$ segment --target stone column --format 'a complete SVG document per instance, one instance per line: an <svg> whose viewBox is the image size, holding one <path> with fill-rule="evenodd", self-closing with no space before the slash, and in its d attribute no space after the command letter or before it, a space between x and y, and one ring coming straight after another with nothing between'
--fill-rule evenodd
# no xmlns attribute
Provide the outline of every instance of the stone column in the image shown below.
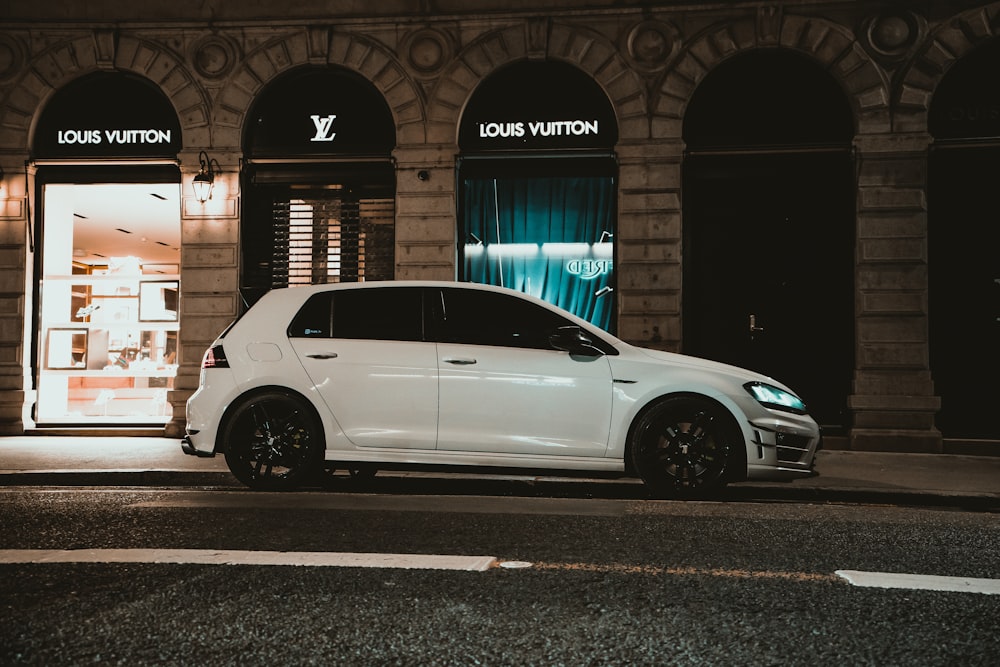
<svg viewBox="0 0 1000 667"><path fill-rule="evenodd" d="M619 163L618 228L616 238L619 327L618 334L620 338L639 345L679 352L681 337L681 299L682 277L681 256L682 240L681 217L681 163L683 147L680 140L667 140L620 143L616 147Z"/></svg>
<svg viewBox="0 0 1000 667"><path fill-rule="evenodd" d="M216 176L211 199L202 204L194 197L191 182L197 170L198 160L193 157L182 156L182 165L194 165L182 174L182 215L180 309L180 329L178 345L178 372L169 399L173 407L173 419L165 425L166 437L180 437L185 433L185 401L198 387L201 360L205 351L217 337L237 317L239 298L239 187L238 154L214 152L210 155L221 163L222 173Z"/></svg>
<svg viewBox="0 0 1000 667"><path fill-rule="evenodd" d="M455 173L457 146L443 144L406 146L399 147L394 152L397 163L395 239L396 243L395 278L400 279L453 280L456 276L456 177Z"/></svg>
<svg viewBox="0 0 1000 667"><path fill-rule="evenodd" d="M0 182L0 435L20 435L25 431L22 416L25 398L25 382L24 359L30 352L30 332L27 324L26 271L30 271L27 261L27 227L29 221L25 179L23 167L15 167L15 163L4 161L0 166L4 175Z"/></svg>
<svg viewBox="0 0 1000 667"><path fill-rule="evenodd" d="M929 366L928 322L927 203L927 160L930 137L922 133L907 133L859 135L856 140L858 171L856 295L857 301L856 363L853 390L848 402L854 421L850 436L851 449L865 450L924 452L942 452L942 437L933 422L941 400L935 396Z"/></svg>

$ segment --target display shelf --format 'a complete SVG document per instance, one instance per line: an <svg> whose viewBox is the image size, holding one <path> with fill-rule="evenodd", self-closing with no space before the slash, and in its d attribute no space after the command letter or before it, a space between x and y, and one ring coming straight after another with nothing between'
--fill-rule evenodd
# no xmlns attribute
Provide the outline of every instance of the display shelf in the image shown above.
<svg viewBox="0 0 1000 667"><path fill-rule="evenodd" d="M177 367L173 366L169 368L146 371L118 370L104 370L50 369L47 375L54 376L79 377L92 378L171 378L176 377Z"/></svg>
<svg viewBox="0 0 1000 667"><path fill-rule="evenodd" d="M113 421L117 419L162 421L172 410L167 399L175 381L179 330L179 276L175 271L145 273L137 262L122 262L121 266L130 265L129 273L113 272L106 267L84 265L73 262L70 273L47 273L42 281L42 322L45 344L39 381L38 417L48 423L69 420Z"/></svg>

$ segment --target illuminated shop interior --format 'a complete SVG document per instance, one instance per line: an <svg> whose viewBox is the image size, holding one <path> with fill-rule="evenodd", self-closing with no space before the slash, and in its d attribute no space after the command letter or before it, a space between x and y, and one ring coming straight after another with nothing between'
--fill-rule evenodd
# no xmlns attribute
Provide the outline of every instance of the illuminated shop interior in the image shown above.
<svg viewBox="0 0 1000 667"><path fill-rule="evenodd" d="M44 191L44 235L41 264L37 400L34 418L37 424L165 424L172 416L167 392L173 388L177 367L180 237L179 184L46 184Z"/></svg>

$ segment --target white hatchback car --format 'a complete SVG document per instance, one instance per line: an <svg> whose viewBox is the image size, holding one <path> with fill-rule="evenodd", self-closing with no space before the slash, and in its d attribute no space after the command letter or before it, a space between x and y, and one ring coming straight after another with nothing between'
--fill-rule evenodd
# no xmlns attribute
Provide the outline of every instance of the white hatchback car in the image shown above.
<svg viewBox="0 0 1000 667"><path fill-rule="evenodd" d="M271 290L224 332L205 354L199 388L187 402L187 434L182 445L184 452L205 457L223 453L233 474L250 488L290 490L325 469L371 470L425 465L637 474L656 496L668 497L718 489L728 482L755 479L781 480L810 475L821 432L801 401L788 387L754 372L693 357L635 347L542 300L506 289L469 283L405 281L322 285Z"/></svg>

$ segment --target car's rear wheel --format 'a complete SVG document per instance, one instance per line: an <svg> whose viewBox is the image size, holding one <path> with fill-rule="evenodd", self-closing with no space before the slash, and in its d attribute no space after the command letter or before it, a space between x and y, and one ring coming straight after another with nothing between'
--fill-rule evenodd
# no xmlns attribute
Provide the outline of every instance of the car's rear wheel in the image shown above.
<svg viewBox="0 0 1000 667"><path fill-rule="evenodd" d="M243 398L236 403L223 431L226 462L236 478L251 488L262 490L288 490L296 487L311 476L322 463L325 446L320 425L312 410L302 400L291 394L279 391L271 391Z"/></svg>
<svg viewBox="0 0 1000 667"><path fill-rule="evenodd" d="M658 497L689 497L717 492L725 485L735 466L745 465L745 447L742 435L732 415L718 403L699 396L682 395L664 398L647 409L640 417L631 432L629 446L633 466L652 494Z"/></svg>

